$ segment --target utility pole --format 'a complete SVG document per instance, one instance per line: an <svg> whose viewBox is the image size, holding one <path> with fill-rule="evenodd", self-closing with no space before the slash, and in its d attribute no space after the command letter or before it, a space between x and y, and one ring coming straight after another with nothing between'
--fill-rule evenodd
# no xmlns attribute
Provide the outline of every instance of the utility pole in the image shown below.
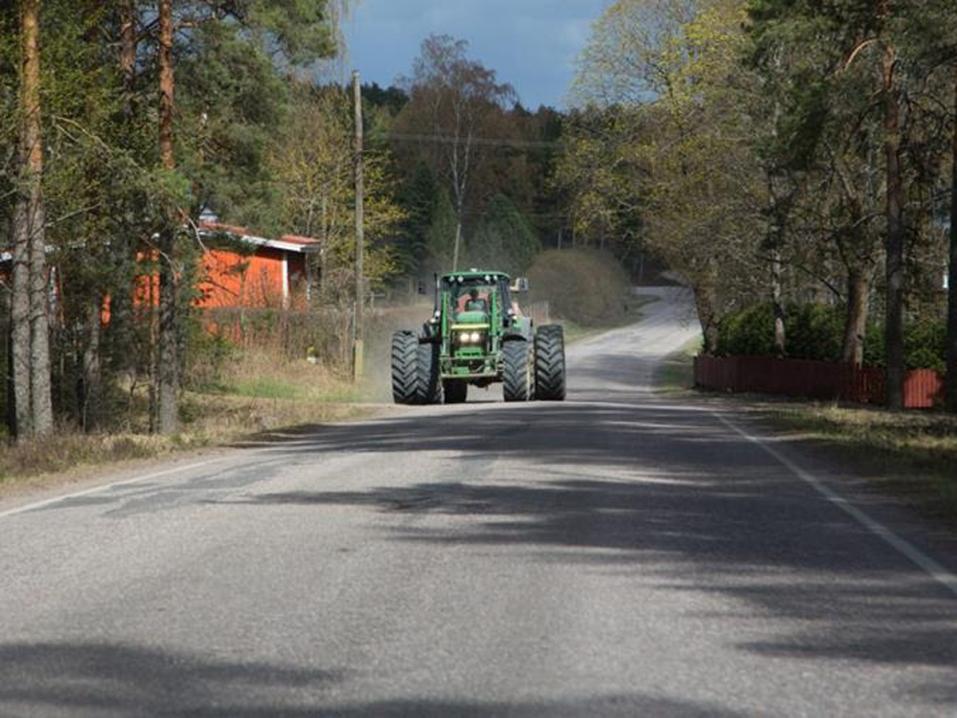
<svg viewBox="0 0 957 718"><path fill-rule="evenodd" d="M355 112L355 250L355 292L353 358L354 381L357 382L361 379L363 371L363 317L364 283L363 263L364 245L364 187L363 164L363 120L360 76L358 71L353 71L353 88Z"/></svg>

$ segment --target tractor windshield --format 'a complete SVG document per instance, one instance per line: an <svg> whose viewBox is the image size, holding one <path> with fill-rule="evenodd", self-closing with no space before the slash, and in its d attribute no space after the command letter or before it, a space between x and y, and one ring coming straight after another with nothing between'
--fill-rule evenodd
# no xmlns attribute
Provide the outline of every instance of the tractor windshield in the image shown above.
<svg viewBox="0 0 957 718"><path fill-rule="evenodd" d="M496 273L471 275L445 275L441 282L442 290L452 321L459 324L486 324L491 321L499 321L511 305L511 299L508 292L508 276Z"/></svg>
<svg viewBox="0 0 957 718"><path fill-rule="evenodd" d="M501 307L500 284L493 280L489 281L484 277L447 277L442 280L448 288L449 304L454 316L455 321L468 323L487 322L498 295L497 305Z"/></svg>

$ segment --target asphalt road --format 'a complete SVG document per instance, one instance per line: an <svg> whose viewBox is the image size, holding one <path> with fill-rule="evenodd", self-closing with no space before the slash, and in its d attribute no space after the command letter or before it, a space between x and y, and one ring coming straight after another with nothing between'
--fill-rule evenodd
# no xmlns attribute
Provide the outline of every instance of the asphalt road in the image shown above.
<svg viewBox="0 0 957 718"><path fill-rule="evenodd" d="M676 403L650 393L647 382L657 360L695 335L680 297L666 290L641 324L587 341L569 351L571 393L564 404L505 405L495 402L404 410L375 421L302 430L281 443L251 446L51 501L0 506L0 716L211 715L215 716L396 715L682 715L957 715L957 588L951 555L937 553L919 521L879 502L841 497L858 493L811 457L755 437L755 428L715 413L713 406Z"/></svg>

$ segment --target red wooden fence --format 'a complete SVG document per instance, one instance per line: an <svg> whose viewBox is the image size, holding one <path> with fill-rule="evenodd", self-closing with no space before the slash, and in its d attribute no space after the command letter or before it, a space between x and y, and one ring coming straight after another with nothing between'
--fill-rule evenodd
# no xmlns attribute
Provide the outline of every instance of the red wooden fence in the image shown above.
<svg viewBox="0 0 957 718"><path fill-rule="evenodd" d="M733 392L748 392L875 404L885 403L886 381L884 370L879 368L857 368L843 363L747 356L717 357L697 356L694 365L695 385L701 388ZM904 404L906 408L931 408L941 401L944 387L943 377L933 369L910 370L906 375L904 385Z"/></svg>

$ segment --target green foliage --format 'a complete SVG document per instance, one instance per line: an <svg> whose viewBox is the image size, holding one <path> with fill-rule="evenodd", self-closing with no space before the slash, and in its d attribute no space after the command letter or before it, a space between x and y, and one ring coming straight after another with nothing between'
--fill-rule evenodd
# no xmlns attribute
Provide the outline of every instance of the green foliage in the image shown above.
<svg viewBox="0 0 957 718"><path fill-rule="evenodd" d="M249 26L267 34L270 41L281 48L290 62L301 65L320 58L333 56L336 48L332 27L333 14L330 0L284 0L280 3L273 0L232 0L231 5L236 8Z"/></svg>
<svg viewBox="0 0 957 718"><path fill-rule="evenodd" d="M525 272L541 249L541 243L530 223L514 203L506 196L499 194L491 200L481 223L467 245L466 257L471 266L499 269L514 276Z"/></svg>
<svg viewBox="0 0 957 718"><path fill-rule="evenodd" d="M256 44L251 43L236 24L206 23L190 36L189 51L177 66L178 86L178 171L187 178L193 195L187 204L194 215L203 209L209 209L233 222L256 227L263 231L279 230L277 219L270 211L273 190L271 174L265 160L269 143L283 119L288 99L287 84L277 72L270 57Z"/></svg>
<svg viewBox="0 0 957 718"><path fill-rule="evenodd" d="M399 190L398 200L405 213L406 217L396 242L397 257L400 270L405 275L414 276L424 267L427 261L430 247L428 237L433 218L438 190L438 186L432 173L426 163L418 161L411 177Z"/></svg>
<svg viewBox="0 0 957 718"><path fill-rule="evenodd" d="M908 368L930 368L941 372L945 371L947 348L947 331L945 322L921 319L905 327L904 343L905 351L905 362Z"/></svg>
<svg viewBox="0 0 957 718"><path fill-rule="evenodd" d="M217 389L221 386L227 363L237 358L238 350L234 345L221 335L208 331L198 319L194 317L188 321L186 328L186 356L183 384L185 388L197 391L208 391Z"/></svg>
<svg viewBox="0 0 957 718"><path fill-rule="evenodd" d="M774 318L772 306L768 304L759 304L740 311L730 313L723 317L720 324L720 331L717 351L717 355L774 355Z"/></svg>
<svg viewBox="0 0 957 718"><path fill-rule="evenodd" d="M817 304L796 304L786 307L785 326L787 338L787 356L793 358L826 361L841 361L845 317L842 306ZM775 354L773 342L774 322L772 304L763 302L726 315L722 320L717 354L723 356L771 356ZM941 320L916 320L905 326L905 362L908 369L927 368L943 371L946 352L946 326ZM869 366L884 366L883 326L879 323L873 322L868 325L864 342L864 365Z"/></svg>
<svg viewBox="0 0 957 718"><path fill-rule="evenodd" d="M427 245L432 262L434 271L445 271L451 268L457 221L455 211L447 190L443 186L436 194L432 211L432 219L426 234Z"/></svg>
<svg viewBox="0 0 957 718"><path fill-rule="evenodd" d="M788 357L826 361L840 361L842 352L844 313L842 307L822 304L787 305L785 312L785 330L787 338L787 353ZM729 314L721 320L718 350L719 355L775 355L773 306L769 303L761 303Z"/></svg>

